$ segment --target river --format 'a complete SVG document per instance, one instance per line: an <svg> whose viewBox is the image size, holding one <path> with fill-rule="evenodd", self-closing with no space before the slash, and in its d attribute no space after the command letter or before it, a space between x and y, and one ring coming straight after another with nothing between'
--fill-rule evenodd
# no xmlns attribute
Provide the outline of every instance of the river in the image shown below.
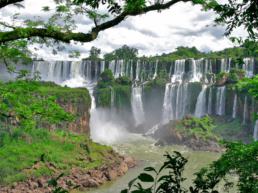
<svg viewBox="0 0 258 193"><path fill-rule="evenodd" d="M137 162L137 166L135 168L131 169L123 176L114 181L107 183L97 188L86 192L93 193L118 193L127 186L128 182L137 176L144 168L148 166L152 166L158 169L162 164L164 160L163 155L167 152L171 153L174 151L178 151L183 154L183 156L187 158L188 162L185 169L184 176L188 178L185 183L188 187L191 183L191 179L193 178L193 174L203 167L206 166L213 161L217 159L221 155L218 153L197 151L193 151L186 147L180 146L166 146L162 147L153 145L155 143L154 139L137 134L128 134L128 138L116 142L111 145L116 151L123 155L129 155L135 158Z"/></svg>

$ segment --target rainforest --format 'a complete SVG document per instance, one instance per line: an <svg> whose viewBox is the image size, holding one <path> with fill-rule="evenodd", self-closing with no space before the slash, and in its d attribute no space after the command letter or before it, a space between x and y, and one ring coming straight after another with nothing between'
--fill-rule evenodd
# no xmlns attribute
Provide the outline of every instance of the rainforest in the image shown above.
<svg viewBox="0 0 258 193"><path fill-rule="evenodd" d="M256 1L228 1L223 3L212 0L194 1L154 1L136 0L115 1L81 0L50 1L38 6L30 0L0 1L0 193L11 193L129 193L258 193L258 50L257 35L258 7ZM177 30L181 30L180 38L168 25L165 31L143 28L147 22L156 22L154 18L162 18L155 24L162 28L171 8L184 19L183 8L189 8L189 13L200 16L188 21L197 27L207 20L216 24L212 27L203 24L206 28L197 30L172 22ZM207 15L203 18L199 19L203 11ZM239 27L240 32L235 34L234 30ZM114 43L120 38L123 43ZM121 30L121 34L111 30ZM139 21L144 17L145 24ZM218 33L223 27L222 34Z"/></svg>

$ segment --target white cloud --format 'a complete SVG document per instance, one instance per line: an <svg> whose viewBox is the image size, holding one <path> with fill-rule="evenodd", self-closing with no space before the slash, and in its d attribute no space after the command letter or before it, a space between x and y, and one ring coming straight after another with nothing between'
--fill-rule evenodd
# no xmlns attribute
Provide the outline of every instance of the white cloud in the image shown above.
<svg viewBox="0 0 258 193"><path fill-rule="evenodd" d="M140 16L130 17L117 26L100 33L98 38L95 41L81 45L79 44L73 44L68 46L68 50L72 50L77 49L81 51L83 58L87 55L91 46L95 46L101 48L102 52L106 53L125 44L138 48L141 55L152 55L170 52L179 46L195 46L202 51L215 50L219 50L233 46L231 42L223 36L224 28L223 26L213 26L213 19L215 18L215 14L211 11L207 12L202 11L200 6L194 6L190 3L179 3L166 10L162 11L161 13L155 12L148 13ZM46 0L42 3L43 1L25 0L25 9L18 10L23 17L30 17L33 15L39 15L45 18L49 16L41 11L42 6L52 2L51 0ZM84 17L79 17L75 19L79 24L77 30L85 32L91 28L91 22ZM11 7L1 10L0 17L3 18L8 18L10 14L14 13L17 8ZM45 58L60 58L66 55L51 56L51 50L44 50L37 53ZM244 35L243 29L238 29L236 32L237 35Z"/></svg>

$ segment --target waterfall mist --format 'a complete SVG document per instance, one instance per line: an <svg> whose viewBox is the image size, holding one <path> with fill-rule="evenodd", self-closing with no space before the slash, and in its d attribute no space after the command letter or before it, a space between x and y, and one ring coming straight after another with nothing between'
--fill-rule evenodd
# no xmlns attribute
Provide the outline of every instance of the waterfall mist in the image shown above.
<svg viewBox="0 0 258 193"><path fill-rule="evenodd" d="M226 86L216 86L214 80L214 75L223 72L228 72L233 68L242 68L245 72L246 77L252 77L255 73L254 62L254 58L245 58L242 66L233 66L231 59L219 59L218 62L208 59L182 59L167 63L159 61L125 60L101 61L97 62L85 60L76 62L66 61L36 61L30 66L25 67L31 70L32 74L38 71L43 81L52 81L62 86L75 87L84 87L88 88L92 98L91 117L90 121L91 133L93 140L103 143L109 144L122 139L127 136L129 132L148 133L150 134L156 131L159 127L172 121L181 119L187 115L201 117L207 114L221 116L227 116L233 119L239 118L243 123L251 123L250 114L247 112L250 106L248 96L241 96L234 92L231 95ZM102 108L97 106L95 100L95 90L100 74L106 69L110 69L116 79L126 75L132 82L131 95L129 98L129 105L124 107L117 106L117 101L119 98L114 88L110 87L110 107ZM149 82L157 80L160 76L164 76L167 81L164 86L154 87L147 91L144 86ZM1 72L5 75L4 67L1 65ZM240 114L240 106L244 111Z"/></svg>

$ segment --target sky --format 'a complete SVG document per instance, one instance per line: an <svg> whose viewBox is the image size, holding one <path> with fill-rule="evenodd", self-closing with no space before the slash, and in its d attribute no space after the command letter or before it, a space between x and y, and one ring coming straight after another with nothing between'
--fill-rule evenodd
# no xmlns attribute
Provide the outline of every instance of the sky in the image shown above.
<svg viewBox="0 0 258 193"><path fill-rule="evenodd" d="M214 23L215 14L211 11L207 12L202 11L200 6L194 6L190 3L177 3L170 8L159 13L157 12L150 12L144 15L129 17L118 25L102 32L100 32L98 38L92 42L83 44L79 43L66 45L66 50L79 50L82 58L88 56L90 48L93 46L100 48L102 52L102 54L110 52L126 44L126 45L137 48L139 51L139 55L145 55L147 56L171 52L180 46L196 47L200 50L205 52L222 50L222 49L234 46L228 38L224 37L225 27L223 26L215 26ZM42 12L42 6L51 5L52 1L50 0L39 1L31 0L25 0L24 4L25 8L23 9L18 9L13 6L8 6L0 11L0 18L5 21L11 22L10 16L19 11L19 19L30 19L36 16L46 19L48 18L50 13ZM68 54L62 53L58 53L58 55L53 55L51 49L47 48L43 48L36 51L39 57L53 59L64 59L68 57ZM87 32L93 25L91 21L86 17L81 16L75 19L78 24L78 31ZM244 33L243 29L239 29L234 32L234 35L243 35Z"/></svg>

